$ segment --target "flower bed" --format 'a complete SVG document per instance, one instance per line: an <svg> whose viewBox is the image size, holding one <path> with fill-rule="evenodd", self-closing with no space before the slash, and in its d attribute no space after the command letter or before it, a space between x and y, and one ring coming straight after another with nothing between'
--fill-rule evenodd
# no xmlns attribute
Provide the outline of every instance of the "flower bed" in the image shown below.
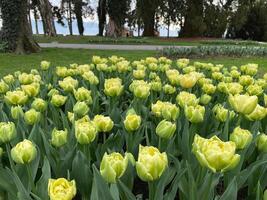
<svg viewBox="0 0 267 200"><path fill-rule="evenodd" d="M239 67L226 67L209 63L190 63L189 59L170 60L164 57L158 58L149 57L144 60L131 62L115 56L104 58L93 56L92 63L83 65L72 64L68 67L52 67L49 62L43 61L40 66L40 70L33 70L29 73L16 72L3 77L0 82L0 199L14 200L45 199L57 200L86 199L116 200L148 199L152 200L173 199L198 199L209 200L216 199L223 200L248 198L262 200L267 183L267 135L263 134L267 132L267 98L265 94L267 86L267 74L260 78L257 74L258 68L257 64L249 64Z"/></svg>

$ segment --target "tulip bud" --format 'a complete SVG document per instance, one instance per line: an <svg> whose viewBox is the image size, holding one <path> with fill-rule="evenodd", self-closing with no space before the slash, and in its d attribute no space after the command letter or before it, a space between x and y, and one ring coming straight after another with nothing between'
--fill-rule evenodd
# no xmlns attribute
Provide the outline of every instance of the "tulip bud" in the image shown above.
<svg viewBox="0 0 267 200"><path fill-rule="evenodd" d="M254 81L254 79L250 76L247 75L243 75L239 77L239 83L244 86L246 86L251 85Z"/></svg>
<svg viewBox="0 0 267 200"><path fill-rule="evenodd" d="M239 149L243 149L249 145L251 143L252 139L252 134L247 130L239 128L241 127L236 127L232 133L230 135L230 141L234 142L236 144L236 148Z"/></svg>
<svg viewBox="0 0 267 200"><path fill-rule="evenodd" d="M197 106L193 107L195 106L186 106L185 109L185 115L188 120L192 123L199 123L203 121L204 119L205 111L205 107L198 105Z"/></svg>
<svg viewBox="0 0 267 200"><path fill-rule="evenodd" d="M228 94L228 88L226 87L228 87L227 83L223 82L220 82L217 86L218 91L223 93Z"/></svg>
<svg viewBox="0 0 267 200"><path fill-rule="evenodd" d="M177 103L183 108L186 106L195 106L197 105L199 100L197 98L195 95L184 91L183 91L179 93L176 98Z"/></svg>
<svg viewBox="0 0 267 200"><path fill-rule="evenodd" d="M193 66L188 66L182 69L185 74L189 74L196 71L196 68Z"/></svg>
<svg viewBox="0 0 267 200"><path fill-rule="evenodd" d="M41 64L40 65L42 70L44 70L44 71L49 69L50 65L50 62L46 61L41 61Z"/></svg>
<svg viewBox="0 0 267 200"><path fill-rule="evenodd" d="M75 197L76 193L76 184L74 180L70 181L69 181L64 178L60 178L56 179L49 179L48 184L48 192L50 199L51 200L71 200Z"/></svg>
<svg viewBox="0 0 267 200"><path fill-rule="evenodd" d="M146 181L154 181L160 178L163 173L167 167L168 166L168 162L167 155L164 151L164 153L160 153L160 151L156 148L152 146L145 146L139 145L139 149L138 160L136 163L136 168L137 174L141 180Z"/></svg>
<svg viewBox="0 0 267 200"><path fill-rule="evenodd" d="M64 81L59 81L58 83L61 88L66 92L71 92L75 90L76 87L77 89L78 85L78 81L74 79L70 76L67 77L62 80Z"/></svg>
<svg viewBox="0 0 267 200"><path fill-rule="evenodd" d="M28 96L24 93L26 92L22 91L18 90L19 91L8 91L5 96L4 98L7 103L13 105L24 105L28 100Z"/></svg>
<svg viewBox="0 0 267 200"><path fill-rule="evenodd" d="M32 102L31 107L37 111L42 112L44 112L47 108L47 102L44 100L40 98L34 98L36 99Z"/></svg>
<svg viewBox="0 0 267 200"><path fill-rule="evenodd" d="M98 85L99 84L99 80L92 71L88 71L88 72L83 73L82 77L86 80L92 85Z"/></svg>
<svg viewBox="0 0 267 200"><path fill-rule="evenodd" d="M0 122L0 143L5 143L9 142L16 137L17 133L15 125L13 122Z"/></svg>
<svg viewBox="0 0 267 200"><path fill-rule="evenodd" d="M75 114L81 117L85 115L89 112L89 108L85 102L78 102L74 105L73 110L74 114Z"/></svg>
<svg viewBox="0 0 267 200"><path fill-rule="evenodd" d="M95 139L97 132L97 128L94 123L90 121L88 122L82 122L78 121L80 122L75 122L75 136L78 142L78 143L83 144L87 144L91 143Z"/></svg>
<svg viewBox="0 0 267 200"><path fill-rule="evenodd" d="M179 115L180 111L178 107L174 104L172 104L168 102L164 102L164 104L161 110L161 114L164 119L169 120L173 120L173 121L177 119Z"/></svg>
<svg viewBox="0 0 267 200"><path fill-rule="evenodd" d="M23 73L19 75L18 74L18 79L19 81L22 85L26 85L30 84L34 82L34 75L32 74Z"/></svg>
<svg viewBox="0 0 267 200"><path fill-rule="evenodd" d="M88 105L91 104L92 104L92 102L91 91L90 91L83 87L79 88L77 89L79 90L75 90L74 93L75 99L78 101L83 101L87 103Z"/></svg>
<svg viewBox="0 0 267 200"><path fill-rule="evenodd" d="M181 58L177 60L176 64L179 68L183 68L187 66L190 62L190 60L185 58Z"/></svg>
<svg viewBox="0 0 267 200"><path fill-rule="evenodd" d="M168 79L172 86L173 85L178 85L179 83L180 77L179 79L180 75L179 77L179 71L174 69L170 69L172 70L167 70L166 73L166 75Z"/></svg>
<svg viewBox="0 0 267 200"><path fill-rule="evenodd" d="M24 114L24 113L21 106L12 106L11 109L11 115L13 119L19 119L20 116L21 118Z"/></svg>
<svg viewBox="0 0 267 200"><path fill-rule="evenodd" d="M54 95L59 94L59 91L57 89L53 88L51 89L50 90L47 95L48 97L52 97Z"/></svg>
<svg viewBox="0 0 267 200"><path fill-rule="evenodd" d="M240 95L236 95L234 96L230 95L228 99L230 104L235 111L239 113L246 114L244 115L252 113L256 107L258 102L258 100L257 96Z"/></svg>
<svg viewBox="0 0 267 200"><path fill-rule="evenodd" d="M213 136L212 138L208 139L203 138L198 135L195 135L194 140L192 147L192 150L200 164L204 167L208 168L214 172L224 172L232 169L236 167L239 162L240 158L240 155L236 154L235 153L236 147L235 143L231 141L227 142L224 142L220 140L217 136Z"/></svg>
<svg viewBox="0 0 267 200"><path fill-rule="evenodd" d="M35 159L37 154L37 150L35 146L30 140L25 139L17 144L16 145L16 146L11 149L11 156L14 161L18 164L27 164L31 162Z"/></svg>
<svg viewBox="0 0 267 200"><path fill-rule="evenodd" d="M133 77L136 79L144 79L146 74L145 71L146 70L133 70Z"/></svg>
<svg viewBox="0 0 267 200"><path fill-rule="evenodd" d="M114 124L110 117L106 117L102 115L96 115L93 120L93 121L95 124L97 128L98 132L108 132L112 130Z"/></svg>
<svg viewBox="0 0 267 200"><path fill-rule="evenodd" d="M216 87L214 85L210 84L204 84L202 87L203 92L206 94L212 94L216 91Z"/></svg>
<svg viewBox="0 0 267 200"><path fill-rule="evenodd" d="M5 76L4 75L3 79L5 82L6 83L10 85L11 84L15 82L15 79L13 75L10 74Z"/></svg>
<svg viewBox="0 0 267 200"><path fill-rule="evenodd" d="M75 118L74 113L70 112L67 113L68 120L72 123L76 122L75 121Z"/></svg>
<svg viewBox="0 0 267 200"><path fill-rule="evenodd" d="M116 97L116 96L120 96L120 94L121 94L123 90L122 81L120 78L112 78L110 79L105 79L104 87L104 91L107 96Z"/></svg>
<svg viewBox="0 0 267 200"><path fill-rule="evenodd" d="M259 151L266 153L267 153L267 135L262 133L263 134L258 135L256 139L256 145Z"/></svg>
<svg viewBox="0 0 267 200"><path fill-rule="evenodd" d="M117 179L121 177L123 175L127 168L128 164L128 157L126 156L124 157L119 153L114 152L110 154L105 153L100 164L100 172L103 178L109 183L116 183Z"/></svg>
<svg viewBox="0 0 267 200"><path fill-rule="evenodd" d="M163 106L164 108L164 103L162 101L158 100L155 104L152 104L151 109L152 113L157 117L161 117Z"/></svg>
<svg viewBox="0 0 267 200"><path fill-rule="evenodd" d="M264 104L266 108L267 106L267 95L265 93L264 95Z"/></svg>
<svg viewBox="0 0 267 200"><path fill-rule="evenodd" d="M9 86L2 80L0 82L0 94L4 94L9 90Z"/></svg>
<svg viewBox="0 0 267 200"><path fill-rule="evenodd" d="M162 85L161 81L151 81L150 84L151 90L156 92L160 92L162 89Z"/></svg>
<svg viewBox="0 0 267 200"><path fill-rule="evenodd" d="M63 130L61 130L53 129L51 136L51 144L56 147L60 147L66 144L67 143L67 139L68 133L67 129Z"/></svg>
<svg viewBox="0 0 267 200"><path fill-rule="evenodd" d="M256 84L252 85L249 85L246 90L248 91L246 92L250 95L254 95L258 96L262 94L263 92L263 91L262 87Z"/></svg>
<svg viewBox="0 0 267 200"><path fill-rule="evenodd" d="M252 76L256 75L258 71L258 64L250 63L251 64L247 64L245 68L244 66L244 70L245 74Z"/></svg>
<svg viewBox="0 0 267 200"><path fill-rule="evenodd" d="M28 110L26 113L25 111L24 118L25 122L29 125L33 125L38 122L40 121L41 114L34 109L32 109Z"/></svg>
<svg viewBox="0 0 267 200"><path fill-rule="evenodd" d="M202 105L206 105L211 101L212 97L210 95L204 94L202 95L201 96L199 101Z"/></svg>
<svg viewBox="0 0 267 200"><path fill-rule="evenodd" d="M180 84L182 88L186 88L187 89L194 87L198 79L197 78L197 77L192 74L184 74L186 75L181 75L179 81Z"/></svg>
<svg viewBox="0 0 267 200"><path fill-rule="evenodd" d="M238 77L242 74L237 70L232 70L230 73L233 78L240 78Z"/></svg>
<svg viewBox="0 0 267 200"><path fill-rule="evenodd" d="M133 90L134 96L138 98L145 99L150 95L150 85L145 82L139 82L139 83L134 86L133 85Z"/></svg>
<svg viewBox="0 0 267 200"><path fill-rule="evenodd" d="M31 83L33 84L26 85L22 85L21 87L24 92L30 97L34 97L38 95L40 89L40 85L37 83Z"/></svg>
<svg viewBox="0 0 267 200"><path fill-rule="evenodd" d="M125 119L124 122L125 129L129 132L133 132L137 130L138 130L139 126L140 128L141 122L141 117L139 115L135 114L129 114L131 113L127 114Z"/></svg>
<svg viewBox="0 0 267 200"><path fill-rule="evenodd" d="M212 77L214 80L221 81L222 80L224 76L223 75L221 72L214 72L212 73Z"/></svg>
<svg viewBox="0 0 267 200"><path fill-rule="evenodd" d="M160 137L166 139L168 139L172 137L176 130L176 125L174 123L164 120L163 120L157 125L156 130L156 134Z"/></svg>
<svg viewBox="0 0 267 200"><path fill-rule="evenodd" d="M249 119L251 121L259 121L266 117L267 113L267 108L265 108L263 107L258 104L254 110L253 112L248 115L245 115L247 119Z"/></svg>
<svg viewBox="0 0 267 200"><path fill-rule="evenodd" d="M228 115L229 112L229 118L232 119L235 115L234 111L230 111L224 108L221 104L218 104L213 107L213 112L214 114L216 119L221 122L226 122Z"/></svg>
<svg viewBox="0 0 267 200"><path fill-rule="evenodd" d="M52 96L51 101L52 105L57 106L55 107L60 107L64 105L66 103L67 97L57 94L56 94Z"/></svg>
<svg viewBox="0 0 267 200"><path fill-rule="evenodd" d="M163 87L164 94L165 93L170 95L175 93L176 92L176 88L168 84L165 84Z"/></svg>
<svg viewBox="0 0 267 200"><path fill-rule="evenodd" d="M225 84L227 85L227 94L231 94L233 95L240 94L243 90L243 86L238 83L234 82L233 83L229 83Z"/></svg>

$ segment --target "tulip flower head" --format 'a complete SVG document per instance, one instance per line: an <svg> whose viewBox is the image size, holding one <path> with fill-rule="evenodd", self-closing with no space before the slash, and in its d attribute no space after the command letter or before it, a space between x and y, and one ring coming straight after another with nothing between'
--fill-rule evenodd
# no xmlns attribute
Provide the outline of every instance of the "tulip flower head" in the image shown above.
<svg viewBox="0 0 267 200"><path fill-rule="evenodd" d="M50 199L51 200L71 200L75 197L76 193L76 184L74 180L70 181L69 181L64 178L60 178L56 179L49 179L48 184L48 192Z"/></svg>
<svg viewBox="0 0 267 200"><path fill-rule="evenodd" d="M198 135L195 135L192 150L200 164L204 167L208 168L215 173L216 172L224 172L233 169L238 164L240 159L240 155L236 154L235 155L236 147L235 143L231 141L228 142L224 142L220 140L217 136L213 136L212 138L208 139L203 138Z"/></svg>
<svg viewBox="0 0 267 200"><path fill-rule="evenodd" d="M168 162L167 155L165 152L161 153L156 147L150 146L145 146L139 145L139 149L138 160L136 163L136 168L137 174L141 180L146 181L154 181L160 178L163 173L167 167L168 166Z"/></svg>

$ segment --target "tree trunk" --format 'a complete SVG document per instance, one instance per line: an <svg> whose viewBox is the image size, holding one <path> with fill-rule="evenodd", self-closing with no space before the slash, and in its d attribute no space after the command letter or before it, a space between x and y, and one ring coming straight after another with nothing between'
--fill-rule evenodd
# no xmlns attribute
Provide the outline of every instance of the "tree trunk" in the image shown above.
<svg viewBox="0 0 267 200"><path fill-rule="evenodd" d="M44 34L52 37L56 36L56 31L55 27L54 20L52 12L52 6L49 0L38 0L38 4L42 19L44 28Z"/></svg>
<svg viewBox="0 0 267 200"><path fill-rule="evenodd" d="M80 35L83 35L84 31L83 21L82 14L82 4L83 4L82 0L74 0L74 12L76 16L78 29Z"/></svg>
<svg viewBox="0 0 267 200"><path fill-rule="evenodd" d="M35 24L36 34L39 35L38 21L38 18L37 11L38 10L34 9L34 16Z"/></svg>
<svg viewBox="0 0 267 200"><path fill-rule="evenodd" d="M141 27L140 23L140 19L138 19L137 26L138 33L138 37L140 37L140 31Z"/></svg>
<svg viewBox="0 0 267 200"><path fill-rule="evenodd" d="M144 27L143 36L155 36L155 17L156 9L158 6L159 1L157 0L139 0L137 5L139 6L136 8L140 10L141 17L144 24Z"/></svg>
<svg viewBox="0 0 267 200"><path fill-rule="evenodd" d="M147 12L147 16L143 19L144 23L144 29L143 36L155 36L155 31L154 33L155 25L155 21L154 16L155 18L155 12L153 12L149 14Z"/></svg>
<svg viewBox="0 0 267 200"><path fill-rule="evenodd" d="M3 34L1 39L6 42L7 42L8 50L11 51L21 54L33 52L39 52L40 48L38 44L33 39L28 20L28 16L27 1L15 0L0 0L2 7L2 13L3 25L2 30Z"/></svg>
<svg viewBox="0 0 267 200"><path fill-rule="evenodd" d="M71 0L68 0L68 12L69 10L68 15L68 24L70 35L73 35L72 20L72 13Z"/></svg>
<svg viewBox="0 0 267 200"><path fill-rule="evenodd" d="M25 1L21 1L21 6L20 21L21 22L17 25L20 26L20 29L17 40L17 45L15 51L15 53L20 54L24 54L30 52L38 52L40 51L40 47L39 46L34 40L32 36L30 25L29 25L27 17L27 4Z"/></svg>
<svg viewBox="0 0 267 200"><path fill-rule="evenodd" d="M98 6L97 11L99 23L98 24L99 31L98 35L101 36L103 36L104 29L106 21L106 16L107 12L106 7L106 0L99 0L98 2Z"/></svg>
<svg viewBox="0 0 267 200"><path fill-rule="evenodd" d="M109 22L107 26L106 35L106 36L111 37L118 37L122 36L122 27L118 26L112 18L109 18Z"/></svg>
<svg viewBox="0 0 267 200"><path fill-rule="evenodd" d="M168 16L167 30L167 36L169 39L170 33L170 17Z"/></svg>
<svg viewBox="0 0 267 200"><path fill-rule="evenodd" d="M31 19L31 15L30 11L31 13L30 5L30 1L28 0L28 6L27 4L28 12L28 19L30 27L31 34L33 34L32 29L32 23Z"/></svg>
<svg viewBox="0 0 267 200"><path fill-rule="evenodd" d="M202 36L205 29L205 25L203 21L203 0L188 0L187 3L187 8L188 8L186 12L184 25L182 28L181 35L185 37L195 37Z"/></svg>

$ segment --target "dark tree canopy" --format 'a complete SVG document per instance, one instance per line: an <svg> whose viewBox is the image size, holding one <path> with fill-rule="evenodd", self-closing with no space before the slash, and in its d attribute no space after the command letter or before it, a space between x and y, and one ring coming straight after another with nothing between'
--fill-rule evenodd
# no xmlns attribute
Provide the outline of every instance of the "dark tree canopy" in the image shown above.
<svg viewBox="0 0 267 200"><path fill-rule="evenodd" d="M231 38L238 38L243 39L258 40L267 41L267 1L263 0L258 0L260 1L252 1L248 2L244 1L239 2L238 10L234 13L232 17L230 26L228 30L227 36Z"/></svg>

